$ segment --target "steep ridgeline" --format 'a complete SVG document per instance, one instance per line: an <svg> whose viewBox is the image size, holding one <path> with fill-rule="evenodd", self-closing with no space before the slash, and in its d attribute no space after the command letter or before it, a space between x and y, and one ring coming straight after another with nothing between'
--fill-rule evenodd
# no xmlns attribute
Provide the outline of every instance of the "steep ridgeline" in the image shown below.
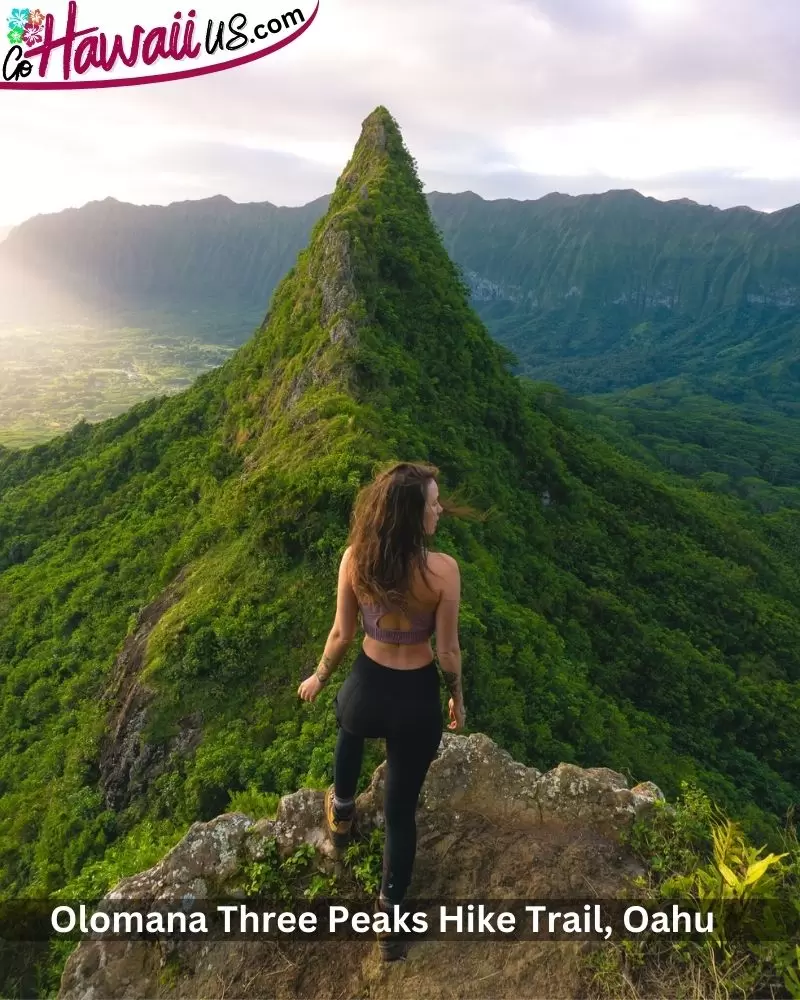
<svg viewBox="0 0 800 1000"><path fill-rule="evenodd" d="M327 781L335 735L330 702L348 664L312 706L298 704L295 687L316 663L333 619L336 571L354 496L379 462L401 457L431 460L442 469L442 487L490 512L483 524L443 520L436 543L459 558L463 581L462 649L470 722L523 762L544 770L565 762L611 768L675 794L682 779L692 779L762 832L800 793L800 755L794 731L800 702L800 583L793 553L769 544L765 526L733 501L670 485L575 424L554 390L529 385L509 373L509 359L469 307L469 293L436 233L412 160L392 117L381 107L370 115L325 214L274 295L265 321L246 346L179 396L150 401L119 417L0 461L0 889L4 894L105 891L116 878L151 865L189 825L269 793L281 794Z"/></svg>
<svg viewBox="0 0 800 1000"><path fill-rule="evenodd" d="M800 377L796 363L800 332L800 205L767 215L747 208L721 210L684 200L663 203L630 190L575 197L555 193L533 201L484 200L471 192L426 196L448 252L464 271L475 308L494 336L517 353L521 371L581 393L628 388L683 374L704 378L717 397L738 402L744 391L796 413ZM194 323L241 344L329 201L327 195L301 208L277 208L269 203L240 205L222 197L161 207L124 205L111 199L24 223L0 247L0 284L9 285L1 313L30 323L42 309L52 308L58 318L107 311L151 315L182 315L185 326ZM19 296L18 289L28 284L20 272L35 275L36 296Z"/></svg>

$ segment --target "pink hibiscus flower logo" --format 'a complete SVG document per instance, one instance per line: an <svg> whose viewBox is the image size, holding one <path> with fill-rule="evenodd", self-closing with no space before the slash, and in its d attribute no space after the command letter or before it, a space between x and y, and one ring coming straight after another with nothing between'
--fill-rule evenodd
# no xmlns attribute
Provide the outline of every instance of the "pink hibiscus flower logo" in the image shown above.
<svg viewBox="0 0 800 1000"><path fill-rule="evenodd" d="M25 44L28 46L32 46L41 43L43 39L42 28L40 26L29 23L25 27L23 36Z"/></svg>

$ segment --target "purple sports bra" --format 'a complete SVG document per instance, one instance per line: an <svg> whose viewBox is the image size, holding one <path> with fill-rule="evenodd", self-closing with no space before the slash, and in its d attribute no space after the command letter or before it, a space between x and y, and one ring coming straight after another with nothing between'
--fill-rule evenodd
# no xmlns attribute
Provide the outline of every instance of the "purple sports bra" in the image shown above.
<svg viewBox="0 0 800 1000"><path fill-rule="evenodd" d="M412 624L412 629L388 629L379 627L378 623L381 617L387 613L386 609L377 605L359 605L363 624L366 635L378 641L396 644L411 644L424 642L429 639L435 630L436 611L416 613L410 613L406 615Z"/></svg>

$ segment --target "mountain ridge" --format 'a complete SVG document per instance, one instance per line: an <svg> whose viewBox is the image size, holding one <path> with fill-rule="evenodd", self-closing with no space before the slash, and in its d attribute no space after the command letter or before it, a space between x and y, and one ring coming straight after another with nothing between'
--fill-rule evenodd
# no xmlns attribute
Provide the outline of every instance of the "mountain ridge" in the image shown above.
<svg viewBox="0 0 800 1000"><path fill-rule="evenodd" d="M431 192L425 196L448 250L470 285L473 305L494 336L518 357L520 372L560 384L573 393L609 392L684 375L724 382L731 400L740 391L756 391L768 405L791 403L800 385L791 361L800 339L800 209L797 205L769 215L744 208L720 209L679 200L661 202L626 189L599 195L549 195L531 201L485 200L478 195ZM4 313L24 317L63 293L75 301L55 314L61 318L82 308L102 314L143 309L157 324L159 313L182 316L228 343L239 344L263 317L270 296L331 200L327 195L300 208L211 200L144 207L115 205L100 223L77 209L70 222L43 216L16 230L0 247L0 273L12 287L4 298ZM18 296L27 279L9 274L36 270L36 296Z"/></svg>
<svg viewBox="0 0 800 1000"><path fill-rule="evenodd" d="M534 198L516 198L509 196L488 198L470 189L458 191L444 191L434 188L424 193L427 197L434 195L467 198L489 204L508 202L519 204L532 204L557 198L567 200L593 200L621 194L630 195L662 205L682 205L697 207L722 213L746 211L761 216L772 216L782 213L790 213L800 209L800 202L769 211L742 204L733 206L723 207L685 197L662 199L647 195L635 188L610 188L604 191L573 194L566 192L552 191ZM130 202L110 196L100 199L93 199L80 206L72 206L34 215L14 225L0 226L0 232L22 227L35 218L56 218L70 212L78 212L90 205L112 204L135 208L168 208L177 205L211 203L227 203L238 206L266 205L275 208L299 209L330 200L332 192L325 192L299 204L279 204L268 199L252 199L248 201L237 201L229 196L221 193L200 198L184 198L165 203L157 202Z"/></svg>

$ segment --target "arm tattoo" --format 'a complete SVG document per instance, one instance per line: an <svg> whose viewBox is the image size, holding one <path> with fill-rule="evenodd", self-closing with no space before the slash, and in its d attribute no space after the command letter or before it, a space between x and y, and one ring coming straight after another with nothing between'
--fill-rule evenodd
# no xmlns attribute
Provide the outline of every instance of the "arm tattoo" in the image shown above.
<svg viewBox="0 0 800 1000"><path fill-rule="evenodd" d="M317 679L322 683L326 683L329 679L335 669L331 663L330 659L324 652L315 673Z"/></svg>
<svg viewBox="0 0 800 1000"><path fill-rule="evenodd" d="M461 684L461 675L458 673L442 669L442 674L446 684L454 701L463 700L463 694Z"/></svg>

